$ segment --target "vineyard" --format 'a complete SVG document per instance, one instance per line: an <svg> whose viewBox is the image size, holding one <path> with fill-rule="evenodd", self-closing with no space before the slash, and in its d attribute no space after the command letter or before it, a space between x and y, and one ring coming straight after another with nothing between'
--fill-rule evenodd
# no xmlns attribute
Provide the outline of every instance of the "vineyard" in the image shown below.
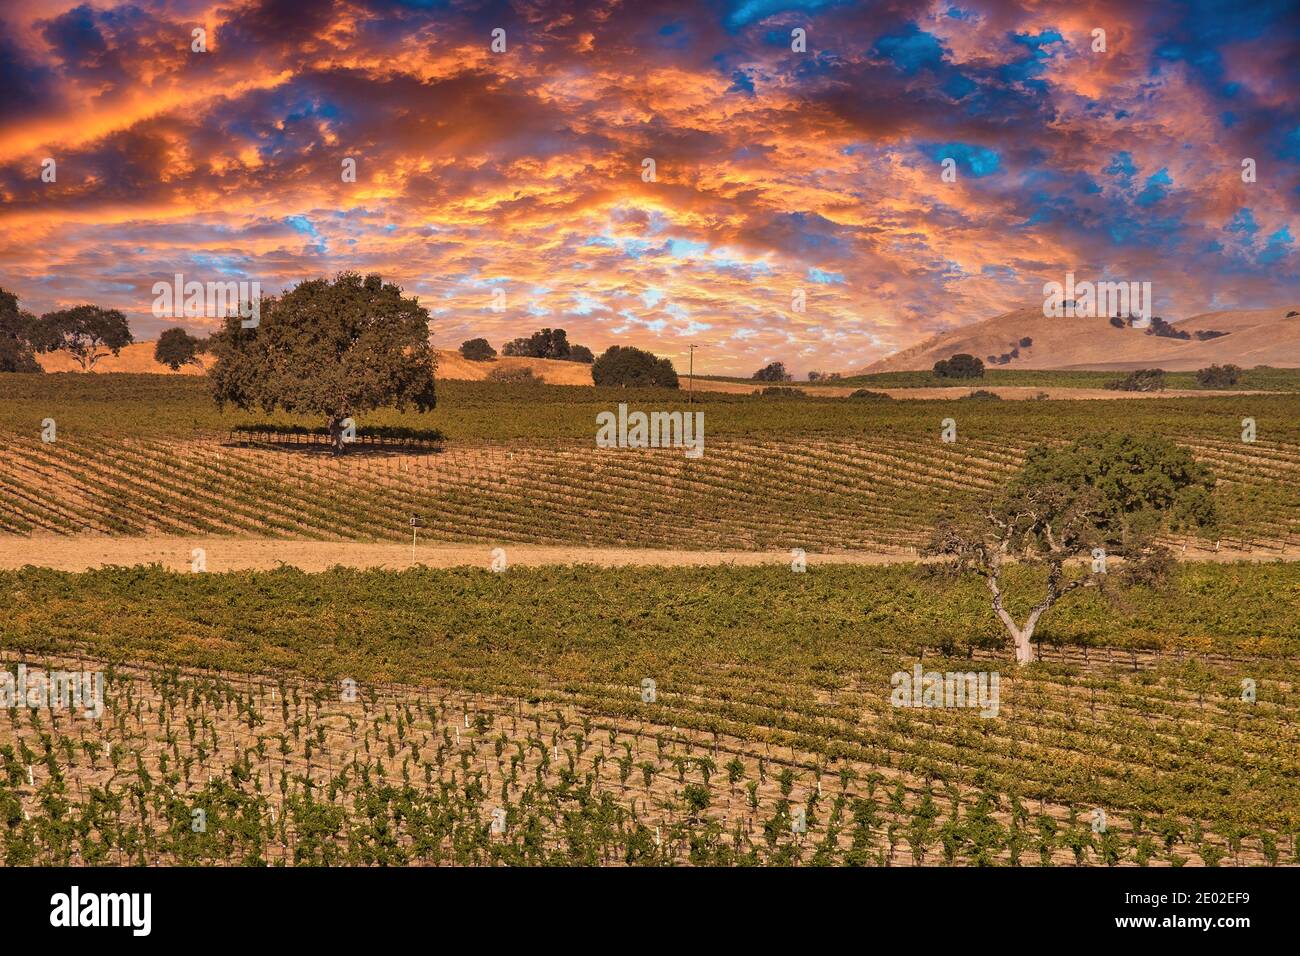
<svg viewBox="0 0 1300 956"><path fill-rule="evenodd" d="M981 583L948 580L916 564L601 569L576 565L493 571L482 568L176 573L154 566L67 573L33 567L0 573L0 667L104 672L103 716L18 705L0 711L0 863L29 864L1130 865L1197 866L1300 864L1300 564L1183 563L1165 588L1077 593L1042 621L1036 663L1016 668ZM1172 438L1210 466L1218 480L1219 537L1168 542L1193 557L1223 546L1267 555L1300 545L1300 396L1285 394L1150 400L984 402L699 396L706 423L705 454L594 447L595 413L618 406L685 410L680 392L442 382L437 410L366 415L346 455L330 455L317 420L216 410L198 382L180 376L7 376L0 378L0 533L30 544L35 565L48 535L410 541L413 517L424 540L499 546L522 543L732 551L891 552L919 548L942 515L969 510L1004 487L1032 446L1117 430ZM894 706L892 676L922 670L1000 674L998 712ZM1009 610L1022 618L1045 583L1040 571L1008 570ZM957 441L939 441L943 419L955 420ZM1242 419L1257 423L1256 441L1242 440Z"/></svg>
<svg viewBox="0 0 1300 956"><path fill-rule="evenodd" d="M351 455L334 457L308 435L271 443L241 435L229 441L179 443L158 438L10 440L0 456L0 534L229 535L317 539L399 540L410 535L410 518L418 517L426 535L436 540L733 550L804 549L834 551L916 547L945 511L973 506L994 491L1019 463L1029 444L971 440L955 445L875 438L712 441L704 458L694 461L673 450L601 450L573 441L453 444L416 448L358 443ZM1220 478L1221 536L1242 547L1276 549L1300 543L1300 445L1202 440L1189 446Z"/></svg>
<svg viewBox="0 0 1300 956"><path fill-rule="evenodd" d="M1300 644L1300 573L1293 564L1185 566L1171 591L1151 591L1119 606L1100 597L1059 609L1034 665L1016 671L982 612L978 589L947 587L914 568L829 568L796 575L785 569L453 571L199 574L117 569L74 575L33 569L0 574L5 665L106 671L106 711L98 721L61 711L15 708L0 716L0 794L7 863L667 863L1229 865L1299 861L1300 700L1294 656ZM1000 670L999 713L892 707L889 674L921 664L931 670ZM206 831L192 830L193 810L204 811Z"/></svg>
<svg viewBox="0 0 1300 956"><path fill-rule="evenodd" d="M225 535L319 539L400 540L417 517L430 540L751 550L795 548L822 551L910 548L919 545L942 512L969 508L1001 485L1030 447L1109 430L1121 419L1127 431L1172 437L1210 465L1219 479L1221 535L1235 546L1266 550L1295 546L1300 536L1300 396L1273 395L1108 403L1104 410L1089 402L998 402L785 400L713 395L696 406L706 414L705 454L695 461L674 450L599 449L593 444L595 413L625 400L656 408L685 408L678 393L548 386L492 390L489 383L444 382L443 409L421 415L383 412L367 417L348 456L329 456L318 423L279 415L252 422L245 413L217 413L197 383L183 377L6 376L0 424L0 534ZM940 423L950 417L957 425L957 442L939 441ZM1241 440L1241 419L1257 421L1256 441ZM39 422L56 421L57 440L41 441Z"/></svg>

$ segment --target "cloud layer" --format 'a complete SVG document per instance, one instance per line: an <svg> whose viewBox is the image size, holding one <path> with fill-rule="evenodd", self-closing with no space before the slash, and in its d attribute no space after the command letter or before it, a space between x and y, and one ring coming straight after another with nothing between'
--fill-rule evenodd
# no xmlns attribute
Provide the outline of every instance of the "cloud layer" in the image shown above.
<svg viewBox="0 0 1300 956"><path fill-rule="evenodd" d="M688 343L700 344L699 368L744 375L777 358L795 370L856 368L941 329L1040 301L1042 284L1066 273L1153 282L1158 312L1167 316L1293 301L1300 290L1296 211L1300 198L1300 15L1292 2L871 3L769 0L562 3L375 0L129 3L91 6L14 0L0 15L0 284L35 312L87 301L123 309L144 337L164 326L149 314L154 281L257 279L267 291L344 269L381 272L421 298L443 348L480 334L496 343L550 325L597 349L618 342L646 346L683 364ZM1256 182L1242 182L1244 158L1255 160ZM356 161L356 183L342 181L346 158ZM192 51L197 28L206 30L207 52ZM56 181L42 181L43 160L55 160ZM490 49L496 28L505 31L505 52Z"/></svg>

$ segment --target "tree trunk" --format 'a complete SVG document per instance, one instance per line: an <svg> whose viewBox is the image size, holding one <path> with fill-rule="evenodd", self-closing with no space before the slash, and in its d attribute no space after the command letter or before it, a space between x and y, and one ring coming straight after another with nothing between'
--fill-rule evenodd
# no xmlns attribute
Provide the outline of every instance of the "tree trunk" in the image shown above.
<svg viewBox="0 0 1300 956"><path fill-rule="evenodd" d="M1033 660L1032 637L1037 622L1036 617L1032 617L1023 628L1019 627L1011 616L1005 610L997 609L998 614L1013 641L1017 666L1029 663Z"/></svg>
<svg viewBox="0 0 1300 956"><path fill-rule="evenodd" d="M1051 606L1052 601L1050 595L1047 601L1037 606L1032 610L1023 627L1019 626L1009 612L1003 607L1001 590L995 573L986 577L986 583L992 595L992 605L993 609L1006 628L1014 643L1016 662L1018 666L1032 662L1033 658L1032 638L1041 615Z"/></svg>
<svg viewBox="0 0 1300 956"><path fill-rule="evenodd" d="M1012 636L1015 644L1015 654L1017 666L1029 663L1033 660L1032 635L1033 627L1028 625L1025 629L1013 632Z"/></svg>

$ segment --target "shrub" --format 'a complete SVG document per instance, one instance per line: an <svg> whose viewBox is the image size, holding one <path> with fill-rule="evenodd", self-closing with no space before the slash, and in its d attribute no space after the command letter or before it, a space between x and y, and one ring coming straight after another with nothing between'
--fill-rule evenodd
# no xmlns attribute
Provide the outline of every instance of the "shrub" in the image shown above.
<svg viewBox="0 0 1300 956"><path fill-rule="evenodd" d="M966 353L958 353L946 360L941 360L934 365L933 372L938 378L948 378L961 379L982 377L984 373L984 363L974 356Z"/></svg>
<svg viewBox="0 0 1300 956"><path fill-rule="evenodd" d="M753 395L764 397L789 398L806 398L807 394L804 390L792 387L770 386L760 390L754 390Z"/></svg>
<svg viewBox="0 0 1300 956"><path fill-rule="evenodd" d="M490 345L486 339L481 337L468 340L462 343L459 349L461 356L470 361L489 361L495 358L497 354L496 350Z"/></svg>
<svg viewBox="0 0 1300 956"><path fill-rule="evenodd" d="M530 368L524 367L498 367L489 372L484 380L499 383L517 385L537 385L544 384L544 380Z"/></svg>
<svg viewBox="0 0 1300 956"><path fill-rule="evenodd" d="M962 396L962 400L1002 400L999 395L991 391L982 389L972 391L968 395Z"/></svg>
<svg viewBox="0 0 1300 956"><path fill-rule="evenodd" d="M868 390L868 389L856 389L849 397L855 399L884 400L892 400L892 396L886 393Z"/></svg>
<svg viewBox="0 0 1300 956"><path fill-rule="evenodd" d="M1116 316L1115 317L1111 317L1109 321L1111 325L1117 328L1123 329L1128 327L1127 321L1123 318Z"/></svg>
<svg viewBox="0 0 1300 956"><path fill-rule="evenodd" d="M1019 339L1019 346L1024 348L1028 348L1032 346L1033 342L1032 337L1023 337Z"/></svg>
<svg viewBox="0 0 1300 956"><path fill-rule="evenodd" d="M1215 364L1197 371L1196 376L1198 384L1204 387L1225 387L1237 385L1242 369L1236 365L1228 364L1221 366Z"/></svg>
<svg viewBox="0 0 1300 956"><path fill-rule="evenodd" d="M1160 369L1140 369L1132 372L1124 378L1111 381L1106 387L1111 390L1138 392L1146 392L1159 391L1165 389L1165 372Z"/></svg>
<svg viewBox="0 0 1300 956"><path fill-rule="evenodd" d="M611 346L592 364L592 375L594 383L599 386L679 388L678 377L670 361L634 347Z"/></svg>

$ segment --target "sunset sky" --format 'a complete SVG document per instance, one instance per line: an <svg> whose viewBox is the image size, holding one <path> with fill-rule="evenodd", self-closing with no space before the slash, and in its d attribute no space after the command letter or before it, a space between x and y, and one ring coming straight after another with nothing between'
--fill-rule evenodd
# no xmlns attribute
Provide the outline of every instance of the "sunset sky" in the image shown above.
<svg viewBox="0 0 1300 956"><path fill-rule="evenodd" d="M1076 276L1153 282L1156 313L1173 320L1212 309L1277 305L1300 294L1300 6L1293 2L845 3L824 0L448 3L417 0L71 3L8 0L0 5L0 283L33 312L87 302L123 309L141 339L167 326L150 315L153 283L170 278L259 280L265 292L340 270L377 271L421 299L441 348L481 334L495 344L549 325L597 351L616 343L647 347L685 368L688 343L698 344L697 369L743 375L779 358L794 371L855 369L945 328L1042 302L1042 283ZM207 30L208 53L190 51L195 27ZM1242 182L1242 158L1255 159L1257 182ZM956 160L957 182L941 181L943 158ZM493 29L505 29L507 51L491 51ZM657 182L642 181L642 159L655 160ZM356 159L356 183L341 181L346 157ZM41 181L43 159L55 159L56 182ZM791 50L794 29L806 30L806 53ZM1106 53L1092 51L1095 28L1105 29ZM806 289L806 312L790 308L798 288ZM492 311L493 290L505 290L505 310Z"/></svg>

